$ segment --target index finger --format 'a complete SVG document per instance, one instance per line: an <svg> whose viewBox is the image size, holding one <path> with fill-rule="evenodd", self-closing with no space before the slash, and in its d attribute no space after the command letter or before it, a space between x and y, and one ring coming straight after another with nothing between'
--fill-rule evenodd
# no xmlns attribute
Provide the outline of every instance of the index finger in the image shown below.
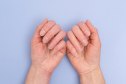
<svg viewBox="0 0 126 84"><path fill-rule="evenodd" d="M32 40L35 40L38 41L36 40L41 41L41 39L40 32L42 28L48 21L48 19L44 19L41 23L41 24L37 26L39 27L37 27L33 36Z"/></svg>

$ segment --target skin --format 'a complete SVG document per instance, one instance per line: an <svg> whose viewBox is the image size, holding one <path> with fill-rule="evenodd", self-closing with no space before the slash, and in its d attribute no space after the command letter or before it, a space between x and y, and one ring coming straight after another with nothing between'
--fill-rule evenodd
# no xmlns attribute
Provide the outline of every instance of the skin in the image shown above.
<svg viewBox="0 0 126 84"><path fill-rule="evenodd" d="M35 33L31 42L31 53L32 63L27 76L26 80L26 84L49 84L50 79L51 75L62 59L65 53L67 53L67 55L71 63L76 70L80 78L80 84L105 84L105 83L100 67L100 53L101 45L98 33L94 26L92 25L90 21L82 22L79 23L72 28L71 31L67 32L68 41L66 42L63 40L66 35L66 34L56 22L45 19L36 29Z"/></svg>
<svg viewBox="0 0 126 84"><path fill-rule="evenodd" d="M64 40L63 40L66 35L66 33L62 30L61 30L60 26L53 21L50 21L46 19L36 28L36 30L31 43L31 54L32 62L28 75L27 74L26 84L49 84L50 77L52 73L63 57L66 52L66 44Z"/></svg>
<svg viewBox="0 0 126 84"><path fill-rule="evenodd" d="M78 74L80 77L80 84L105 84L105 83L100 67L100 53L101 45L98 33L94 26L92 25L90 21L87 20L84 24L84 22L81 22L74 26L71 31L70 30L67 34L69 40L67 42L67 55L71 63L78 73Z"/></svg>

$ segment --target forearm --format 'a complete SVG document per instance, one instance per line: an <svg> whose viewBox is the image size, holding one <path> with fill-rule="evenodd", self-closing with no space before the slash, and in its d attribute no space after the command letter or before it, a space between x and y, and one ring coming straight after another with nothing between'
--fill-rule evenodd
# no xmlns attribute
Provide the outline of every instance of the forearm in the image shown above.
<svg viewBox="0 0 126 84"><path fill-rule="evenodd" d="M105 81L102 73L99 67L98 68L88 73L82 74L80 76L80 84L105 84Z"/></svg>
<svg viewBox="0 0 126 84"><path fill-rule="evenodd" d="M26 83L24 84L49 84L50 76L50 74L49 74L45 71L40 68L39 68L32 66L31 66L28 74L26 79Z"/></svg>

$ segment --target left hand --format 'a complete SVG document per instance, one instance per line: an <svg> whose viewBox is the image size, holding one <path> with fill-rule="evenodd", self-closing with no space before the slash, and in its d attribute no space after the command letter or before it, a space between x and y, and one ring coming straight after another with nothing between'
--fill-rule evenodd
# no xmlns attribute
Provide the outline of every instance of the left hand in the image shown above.
<svg viewBox="0 0 126 84"><path fill-rule="evenodd" d="M100 63L100 53L101 45L98 33L94 27L91 23L92 22L87 21L84 23L85 22L81 22L72 28L72 31L69 31L67 34L69 40L67 42L67 55L74 68L76 69L79 75L86 73L88 73L99 67Z"/></svg>

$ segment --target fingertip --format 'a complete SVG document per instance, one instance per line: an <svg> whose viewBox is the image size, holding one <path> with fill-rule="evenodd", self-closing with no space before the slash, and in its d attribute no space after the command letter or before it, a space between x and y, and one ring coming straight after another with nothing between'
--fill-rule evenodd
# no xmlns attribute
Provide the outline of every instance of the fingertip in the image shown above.
<svg viewBox="0 0 126 84"><path fill-rule="evenodd" d="M53 20L49 20L50 23L56 24L57 23Z"/></svg>
<svg viewBox="0 0 126 84"><path fill-rule="evenodd" d="M83 31L83 32L88 38L90 35L90 31L88 27L86 26L85 22L82 22L82 21L78 23L79 28Z"/></svg>
<svg viewBox="0 0 126 84"><path fill-rule="evenodd" d="M94 27L94 29L98 34L98 28Z"/></svg>
<svg viewBox="0 0 126 84"><path fill-rule="evenodd" d="M58 23L57 25L56 23L57 27L61 28L61 27Z"/></svg>
<svg viewBox="0 0 126 84"><path fill-rule="evenodd" d="M55 24L55 28L59 31L61 31L61 26L59 24Z"/></svg>
<svg viewBox="0 0 126 84"><path fill-rule="evenodd" d="M44 23L47 23L48 21L48 19L46 18L42 20L40 24L40 25Z"/></svg>
<svg viewBox="0 0 126 84"><path fill-rule="evenodd" d="M79 26L84 23L84 21L80 21L77 25Z"/></svg>
<svg viewBox="0 0 126 84"><path fill-rule="evenodd" d="M90 23L92 22L88 19L87 18L86 23Z"/></svg>
<svg viewBox="0 0 126 84"><path fill-rule="evenodd" d="M76 29L79 28L77 25L75 25L72 27L72 31L75 32L76 32Z"/></svg>
<svg viewBox="0 0 126 84"><path fill-rule="evenodd" d="M44 36L46 32L45 31L44 29L41 29L40 34L40 36Z"/></svg>
<svg viewBox="0 0 126 84"><path fill-rule="evenodd" d="M91 34L89 30L85 31L85 32L88 38Z"/></svg>
<svg viewBox="0 0 126 84"><path fill-rule="evenodd" d="M90 20L86 20L85 24L89 27L94 28L94 26L93 26L91 21Z"/></svg>
<svg viewBox="0 0 126 84"><path fill-rule="evenodd" d="M88 45L88 41L84 39L85 40L82 40L83 45L86 46Z"/></svg>
<svg viewBox="0 0 126 84"><path fill-rule="evenodd" d="M90 27L94 29L94 26L90 20L86 20L86 22L85 22L88 27L90 28Z"/></svg>
<svg viewBox="0 0 126 84"><path fill-rule="evenodd" d="M46 18L43 20L42 21L39 26L41 27L44 26L47 22L48 24L48 19Z"/></svg>
<svg viewBox="0 0 126 84"><path fill-rule="evenodd" d="M74 25L73 28L77 28L78 26L79 25Z"/></svg>
<svg viewBox="0 0 126 84"><path fill-rule="evenodd" d="M46 18L42 21L48 21L48 18Z"/></svg>

